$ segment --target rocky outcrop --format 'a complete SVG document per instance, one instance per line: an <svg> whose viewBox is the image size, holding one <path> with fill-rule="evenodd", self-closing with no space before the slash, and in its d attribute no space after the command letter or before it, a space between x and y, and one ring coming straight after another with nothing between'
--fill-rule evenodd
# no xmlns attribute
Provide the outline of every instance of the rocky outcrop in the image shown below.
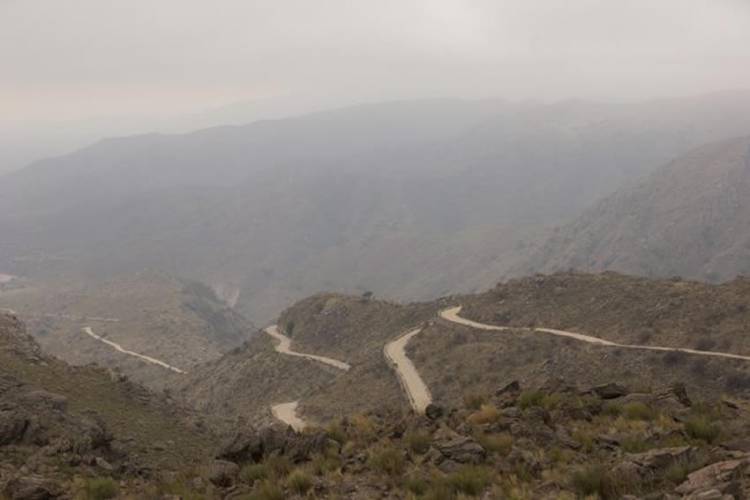
<svg viewBox="0 0 750 500"><path fill-rule="evenodd" d="M14 478L7 483L3 491L11 500L49 500L57 498L62 495L62 488L55 482L42 476L32 475L26 475Z"/></svg>
<svg viewBox="0 0 750 500"><path fill-rule="evenodd" d="M709 465L689 474L687 480L674 490L679 494L691 499L706 498L721 498L725 495L734 498L739 497L742 491L747 492L748 482L746 473L750 459L746 458L723 461Z"/></svg>
<svg viewBox="0 0 750 500"><path fill-rule="evenodd" d="M217 458L235 462L258 462L269 456L281 454L285 454L297 462L309 460L312 455L323 452L332 443L324 432L316 432L309 434L299 434L289 429L281 430L276 427L266 427L259 430L251 428L240 430L225 443L221 446Z"/></svg>
<svg viewBox="0 0 750 500"><path fill-rule="evenodd" d="M432 447L428 453L428 460L444 470L448 470L456 468L460 464L480 464L487 458L487 451L475 440L471 437L459 434L447 428L441 428L435 435L433 439Z"/></svg>

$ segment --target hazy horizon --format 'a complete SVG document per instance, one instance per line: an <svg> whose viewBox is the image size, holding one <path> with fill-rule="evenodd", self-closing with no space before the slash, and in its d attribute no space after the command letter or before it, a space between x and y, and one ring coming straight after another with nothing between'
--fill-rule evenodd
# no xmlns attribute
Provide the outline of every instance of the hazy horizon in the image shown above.
<svg viewBox="0 0 750 500"><path fill-rule="evenodd" d="M159 2L72 0L63 5L33 0L1 0L0 5L0 57L4 72L0 87L0 172L18 169L31 161L72 151L104 137L153 132L181 132L223 124L235 124L369 102L431 98L498 99L554 101L569 99L628 101L703 94L727 90L750 89L750 65L746 64L750 42L750 4L740 0L637 1L615 4L584 0L425 1L358 4L337 0L312 3L296 0L269 2L226 1L217 6L195 1L164 0Z"/></svg>

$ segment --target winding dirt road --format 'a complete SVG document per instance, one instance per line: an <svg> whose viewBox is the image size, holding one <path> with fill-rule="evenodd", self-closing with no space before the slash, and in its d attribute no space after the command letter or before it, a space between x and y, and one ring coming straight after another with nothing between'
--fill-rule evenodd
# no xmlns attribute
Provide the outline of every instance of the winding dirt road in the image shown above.
<svg viewBox="0 0 750 500"><path fill-rule="evenodd" d="M305 358L331 366L344 371L348 371L351 367L348 363L322 356L297 352L291 350L291 339L283 334L279 331L278 325L272 325L264 329L266 333L278 341L275 350L279 353L292 356ZM285 424L289 425L296 431L300 431L305 428L307 424L298 416L296 412L299 401L292 402L275 405L271 408L273 416Z"/></svg>
<svg viewBox="0 0 750 500"><path fill-rule="evenodd" d="M545 328L532 328L496 326L481 323L460 317L461 306L457 306L440 311L440 317L451 322L478 329L499 331L514 330L521 330L542 332L557 336L569 338L586 343L612 347L640 350L658 351L665 352L678 352L696 355L717 357L750 361L750 356L739 355L730 353L711 351L698 350L686 348L679 348L631 344L622 344L591 336L583 334L561 330Z"/></svg>
<svg viewBox="0 0 750 500"><path fill-rule="evenodd" d="M341 370L348 371L351 367L348 363L322 356L297 352L291 350L291 339L280 332L277 325L272 325L263 330L269 335L279 341L275 348L277 352L288 355L305 358L329 365Z"/></svg>
<svg viewBox="0 0 750 500"><path fill-rule="evenodd" d="M308 425L300 418L299 418L296 412L299 403L297 400L292 402L279 404L272 406L271 410L274 417L286 424L292 427L295 431L300 432Z"/></svg>
<svg viewBox="0 0 750 500"><path fill-rule="evenodd" d="M411 339L422 331L421 327L408 332L397 339L387 344L384 348L384 355L394 366L400 382L408 398L413 409L419 414L423 414L426 408L432 401L432 397L428 388L420 376L415 366L405 353L406 346Z"/></svg>
<svg viewBox="0 0 750 500"><path fill-rule="evenodd" d="M152 357L140 354L136 352L125 349L118 344L102 337L93 332L92 327L83 328L84 333L97 340L108 345L121 353L138 358L149 363L157 365L180 374L185 374L186 372L178 368Z"/></svg>
<svg viewBox="0 0 750 500"><path fill-rule="evenodd" d="M549 328L532 328L499 326L481 323L459 316L462 306L456 306L439 311L439 317L453 323L472 328L488 331L500 331L521 330L545 333L595 345L630 349L669 352L678 352L695 355L750 361L750 356L740 355L729 353L657 346L622 344L584 334ZM432 401L431 393L419 374L413 363L406 354L405 349L411 338L420 333L421 327L410 331L397 339L387 344L384 349L384 353L387 360L392 363L412 407L416 412L421 414Z"/></svg>

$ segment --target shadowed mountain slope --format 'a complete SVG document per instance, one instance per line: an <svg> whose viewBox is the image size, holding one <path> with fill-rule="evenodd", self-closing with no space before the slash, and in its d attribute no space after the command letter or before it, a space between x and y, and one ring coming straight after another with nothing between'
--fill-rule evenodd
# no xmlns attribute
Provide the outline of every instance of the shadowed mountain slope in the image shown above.
<svg viewBox="0 0 750 500"><path fill-rule="evenodd" d="M678 276L714 281L730 279L738 275L750 273L750 138L745 137L711 144L697 149L659 169L633 186L623 188L594 205L573 222L557 231L520 269L547 272L569 268L598 271L608 269L634 274L663 277Z"/></svg>
<svg viewBox="0 0 750 500"><path fill-rule="evenodd" d="M551 104L486 101L420 101L369 105L238 127L223 127L175 136L153 135L109 140L67 156L41 162L1 179L0 189L0 271L25 276L98 278L151 267L204 282L219 290L232 290L239 309L259 324L269 321L283 306L319 290L374 291L381 295L412 300L491 286L491 276L502 275L528 253L528 241L549 225L565 222L597 198L700 144L750 132L750 94L740 92L624 105L573 101Z"/></svg>

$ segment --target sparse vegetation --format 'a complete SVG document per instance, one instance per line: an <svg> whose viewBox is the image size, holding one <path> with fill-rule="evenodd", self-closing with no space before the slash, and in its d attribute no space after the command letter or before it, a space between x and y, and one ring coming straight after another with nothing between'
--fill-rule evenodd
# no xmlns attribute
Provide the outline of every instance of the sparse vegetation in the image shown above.
<svg viewBox="0 0 750 500"><path fill-rule="evenodd" d="M504 456L510 452L513 444L513 439L511 435L506 433L502 433L498 434L480 434L477 438L478 442L489 452L498 454Z"/></svg>
<svg viewBox="0 0 750 500"><path fill-rule="evenodd" d="M313 479L309 473L300 469L295 469L287 478L286 483L290 490L300 495L306 494L313 486Z"/></svg>
<svg viewBox="0 0 750 500"><path fill-rule="evenodd" d="M255 487L250 495L248 500L284 500L285 498L284 492L278 484L270 480L263 481Z"/></svg>
<svg viewBox="0 0 750 500"><path fill-rule="evenodd" d="M244 481L251 485L258 481L266 479L268 476L268 465L260 463L258 464L248 464L242 467L240 471L240 478Z"/></svg>
<svg viewBox="0 0 750 500"><path fill-rule="evenodd" d="M406 462L403 452L391 444L385 444L372 451L369 458L368 463L372 468L381 473L390 476L397 476L403 474Z"/></svg>
<svg viewBox="0 0 750 500"><path fill-rule="evenodd" d="M520 409L527 409L533 406L542 406L542 401L543 403L545 395L542 391L534 390L521 392L518 402Z"/></svg>
<svg viewBox="0 0 750 500"><path fill-rule="evenodd" d="M698 415L690 418L685 424L685 431L689 437L707 442L708 443L714 443L719 437L721 433L721 428L706 415Z"/></svg>
<svg viewBox="0 0 750 500"><path fill-rule="evenodd" d="M571 478L571 483L575 491L582 496L586 497L596 495L603 499L617 498L619 494L618 487L615 481L608 470L604 465L598 464L584 467L574 472Z"/></svg>
<svg viewBox="0 0 750 500"><path fill-rule="evenodd" d="M86 480L84 492L87 500L105 500L115 498L118 493L118 487L116 482L111 478L99 477Z"/></svg>
<svg viewBox="0 0 750 500"><path fill-rule="evenodd" d="M418 431L411 431L407 433L405 438L409 449L414 453L419 454L423 454L427 452L430 446L432 439L429 433L417 430Z"/></svg>
<svg viewBox="0 0 750 500"><path fill-rule="evenodd" d="M622 415L626 418L632 420L652 420L655 418L656 414L653 409L646 404L638 401L635 401L624 404L622 408Z"/></svg>
<svg viewBox="0 0 750 500"><path fill-rule="evenodd" d="M487 424L494 422L500 417L500 413L498 409L493 405L489 404L483 404L480 409L468 417L469 422L476 425Z"/></svg>

